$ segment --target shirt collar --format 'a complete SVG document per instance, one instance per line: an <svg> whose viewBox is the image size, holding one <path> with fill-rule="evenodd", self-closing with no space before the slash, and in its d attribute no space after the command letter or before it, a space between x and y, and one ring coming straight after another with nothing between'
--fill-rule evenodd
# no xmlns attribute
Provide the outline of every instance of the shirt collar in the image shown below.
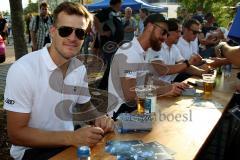
<svg viewBox="0 0 240 160"><path fill-rule="evenodd" d="M47 66L47 68L51 71L56 70L54 69L59 68L57 66L53 61L48 50L48 46L46 46L42 48L41 51L43 54L42 53L43 60Z"/></svg>
<svg viewBox="0 0 240 160"><path fill-rule="evenodd" d="M191 44L187 41L181 36L180 39L183 43L188 45Z"/></svg>
<svg viewBox="0 0 240 160"><path fill-rule="evenodd" d="M134 43L132 43L134 46L134 50L135 48L136 52L142 55L143 54L145 54L145 52L141 45L136 37L134 37L132 42Z"/></svg>
<svg viewBox="0 0 240 160"><path fill-rule="evenodd" d="M84 65L77 57L78 56L72 58L68 68L68 71L69 73L77 71L77 67L78 68Z"/></svg>
<svg viewBox="0 0 240 160"><path fill-rule="evenodd" d="M169 47L165 42L163 43L162 44L162 48L165 49L169 49Z"/></svg>
<svg viewBox="0 0 240 160"><path fill-rule="evenodd" d="M58 67L53 61L47 48L48 46L46 45L42 50L41 48L41 52L44 54L42 54L43 58L43 60L47 66L47 68L50 70L48 71L52 71L58 68ZM73 72L71 71L76 71L76 68L78 68L84 64L76 57L74 57L69 61L71 61L68 68L68 71Z"/></svg>

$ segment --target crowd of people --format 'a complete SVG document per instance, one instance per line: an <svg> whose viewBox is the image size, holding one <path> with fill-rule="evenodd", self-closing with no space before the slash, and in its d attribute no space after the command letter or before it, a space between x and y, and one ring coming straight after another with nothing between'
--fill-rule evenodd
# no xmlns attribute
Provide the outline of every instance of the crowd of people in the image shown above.
<svg viewBox="0 0 240 160"><path fill-rule="evenodd" d="M178 96L189 86L183 81L193 75L200 76L204 73L210 73L212 68L231 63L240 65L238 58L240 54L239 46L232 47L227 44L226 29L216 27L213 14L209 13L204 16L199 13L183 23L177 19L169 19L158 13L150 13L145 9L140 9L139 13L140 19L138 24L132 14L133 10L129 7L125 8L125 16L121 17L121 0L110 0L109 8L103 10L93 15L82 5L78 3L66 2L59 4L53 12L53 15L49 15L47 3L41 3L40 8L40 16L33 16L29 24L33 52L16 61L10 68L8 72L4 97L4 107L7 111L8 121L8 134L12 144L11 155L14 159L47 159L70 146L86 145L91 146L97 144L103 137L105 133L113 131L114 127L114 122L120 113L136 111L136 93L134 89L139 85L145 84L147 82L139 82L139 74L144 75L152 72L154 85L158 86L157 91L157 96ZM91 45L90 51L100 53L106 66L105 72L98 88L109 92L117 98L117 102L114 108L101 114L99 110L92 120L87 122L87 126L76 129L71 119L60 118L58 114L68 117L66 110L78 111L75 115L82 116L89 110L97 110L91 102L91 96L88 91L88 83L86 79L87 69L77 57L80 52L88 54ZM206 63L202 57L207 58L214 57L211 63ZM61 107L62 111L57 112ZM213 51L208 50L213 47Z"/></svg>

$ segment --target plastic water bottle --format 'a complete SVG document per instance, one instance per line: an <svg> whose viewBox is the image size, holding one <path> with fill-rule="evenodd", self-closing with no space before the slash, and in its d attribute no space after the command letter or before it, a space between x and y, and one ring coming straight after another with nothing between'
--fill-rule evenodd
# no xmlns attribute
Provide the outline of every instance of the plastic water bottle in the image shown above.
<svg viewBox="0 0 240 160"><path fill-rule="evenodd" d="M146 91L147 90L146 94L145 109L145 113L155 113L156 111L156 102L157 98L156 87L155 88L154 83L153 74L149 74L147 85Z"/></svg>
<svg viewBox="0 0 240 160"><path fill-rule="evenodd" d="M231 75L232 65L230 64L226 65L224 67L224 76L226 77L230 77Z"/></svg>
<svg viewBox="0 0 240 160"><path fill-rule="evenodd" d="M77 148L77 152L78 160L90 160L90 148L87 146L81 146Z"/></svg>

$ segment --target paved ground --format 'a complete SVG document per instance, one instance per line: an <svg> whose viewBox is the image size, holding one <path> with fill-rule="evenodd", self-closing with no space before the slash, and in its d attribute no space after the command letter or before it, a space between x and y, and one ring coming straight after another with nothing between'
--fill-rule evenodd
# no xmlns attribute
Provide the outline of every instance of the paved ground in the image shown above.
<svg viewBox="0 0 240 160"><path fill-rule="evenodd" d="M6 61L4 63L0 64L0 94L1 98L4 92L5 85L6 75L8 70L11 64L15 61L14 50L13 45L9 46L7 46L6 55Z"/></svg>
<svg viewBox="0 0 240 160"><path fill-rule="evenodd" d="M0 159L5 160L12 160L12 159L9 154L9 150L11 145L7 136L6 123L6 112L2 109L3 103L2 103L5 86L5 84L7 72L10 66L15 60L14 54L14 50L12 45L10 46L11 45L7 46L6 59L6 60L4 63L0 64L0 130L1 134L0 139Z"/></svg>
<svg viewBox="0 0 240 160"><path fill-rule="evenodd" d="M5 83L7 72L11 64L15 61L15 57L14 46L12 45L8 45L6 51L6 60L5 62L0 64L0 98L3 95L5 86ZM30 48L28 48L29 50L30 52Z"/></svg>

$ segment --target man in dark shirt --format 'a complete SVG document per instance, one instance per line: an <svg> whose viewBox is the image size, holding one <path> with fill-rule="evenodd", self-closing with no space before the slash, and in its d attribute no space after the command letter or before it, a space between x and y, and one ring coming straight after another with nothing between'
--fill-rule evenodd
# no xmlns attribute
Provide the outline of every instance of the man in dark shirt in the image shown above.
<svg viewBox="0 0 240 160"><path fill-rule="evenodd" d="M0 34L4 40L6 39L7 35L7 22L3 17L2 13L0 11Z"/></svg>
<svg viewBox="0 0 240 160"><path fill-rule="evenodd" d="M112 57L118 48L118 44L123 40L124 33L123 29L123 25L120 18L119 12L121 8L121 0L110 0L110 7L106 9L103 10L97 14L96 14L94 18L96 30L98 32L100 45L100 51L103 56L104 61L107 66L103 77L99 85L99 89L105 89L105 91L108 87L108 77L110 69L111 61Z"/></svg>

